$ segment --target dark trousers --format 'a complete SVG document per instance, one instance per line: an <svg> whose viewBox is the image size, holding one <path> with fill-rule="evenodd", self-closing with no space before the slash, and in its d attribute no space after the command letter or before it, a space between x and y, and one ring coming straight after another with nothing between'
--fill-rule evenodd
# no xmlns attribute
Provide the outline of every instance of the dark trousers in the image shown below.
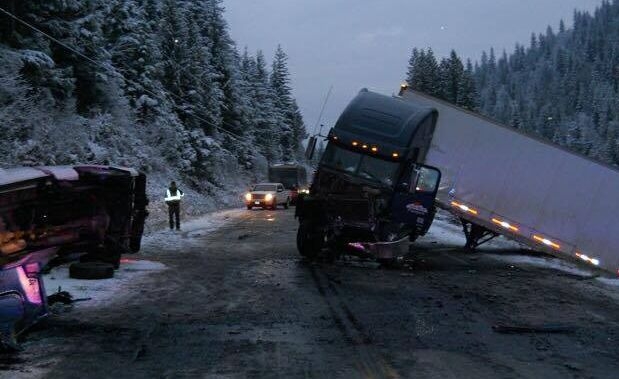
<svg viewBox="0 0 619 379"><path fill-rule="evenodd" d="M169 221L170 229L174 229L174 220L176 223L176 230L180 229L180 202L175 202L173 203L168 203L169 217Z"/></svg>

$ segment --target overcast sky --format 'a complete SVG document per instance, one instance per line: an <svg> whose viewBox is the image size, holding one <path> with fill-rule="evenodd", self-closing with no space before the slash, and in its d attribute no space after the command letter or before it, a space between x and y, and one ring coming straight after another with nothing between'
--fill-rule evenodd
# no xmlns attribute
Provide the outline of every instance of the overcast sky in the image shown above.
<svg viewBox="0 0 619 379"><path fill-rule="evenodd" d="M556 32L560 18L570 27L574 9L593 11L603 0L224 0L230 31L240 50L247 46L252 52L261 49L270 60L277 44L281 44L288 54L293 90L303 114L308 130L312 130L317 121L322 103L331 84L334 88L321 121L327 127L332 126L343 109L360 88L366 87L387 94L395 93L404 77L412 47L431 47L438 57L446 56L453 47L463 58L479 59L482 51L494 47L498 54L504 49L511 52L516 42L528 44L532 32L544 32L549 24Z"/></svg>

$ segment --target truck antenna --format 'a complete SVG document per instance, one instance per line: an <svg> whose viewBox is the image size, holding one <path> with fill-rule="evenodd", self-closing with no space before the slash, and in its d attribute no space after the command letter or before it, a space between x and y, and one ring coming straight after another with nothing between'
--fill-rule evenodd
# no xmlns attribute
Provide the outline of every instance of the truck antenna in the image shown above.
<svg viewBox="0 0 619 379"><path fill-rule="evenodd" d="M321 120L323 115L324 110L332 91L333 87L333 85L331 85L328 91L321 108L319 116L313 129L314 133L315 132ZM320 125L320 129L317 135L321 135L323 125L321 123ZM315 133L313 134L316 135Z"/></svg>

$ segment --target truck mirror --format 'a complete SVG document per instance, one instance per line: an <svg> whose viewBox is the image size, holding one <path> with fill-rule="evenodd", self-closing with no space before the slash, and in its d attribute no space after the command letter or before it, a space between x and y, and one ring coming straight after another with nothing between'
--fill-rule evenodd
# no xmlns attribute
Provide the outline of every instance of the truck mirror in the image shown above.
<svg viewBox="0 0 619 379"><path fill-rule="evenodd" d="M309 138L307 147L305 155L307 160L312 160L315 150L317 141L316 136L313 136Z"/></svg>

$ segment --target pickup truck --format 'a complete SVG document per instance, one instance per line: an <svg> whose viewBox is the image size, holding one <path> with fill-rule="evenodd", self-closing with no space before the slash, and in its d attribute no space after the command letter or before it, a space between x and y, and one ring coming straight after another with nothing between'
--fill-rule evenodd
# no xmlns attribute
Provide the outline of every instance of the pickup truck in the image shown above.
<svg viewBox="0 0 619 379"><path fill-rule="evenodd" d="M244 200L248 210L250 210L254 207L261 207L264 209L276 209L278 205L283 205L284 209L288 209L291 202L291 194L289 190L286 190L282 183L258 183L250 191L245 194Z"/></svg>

